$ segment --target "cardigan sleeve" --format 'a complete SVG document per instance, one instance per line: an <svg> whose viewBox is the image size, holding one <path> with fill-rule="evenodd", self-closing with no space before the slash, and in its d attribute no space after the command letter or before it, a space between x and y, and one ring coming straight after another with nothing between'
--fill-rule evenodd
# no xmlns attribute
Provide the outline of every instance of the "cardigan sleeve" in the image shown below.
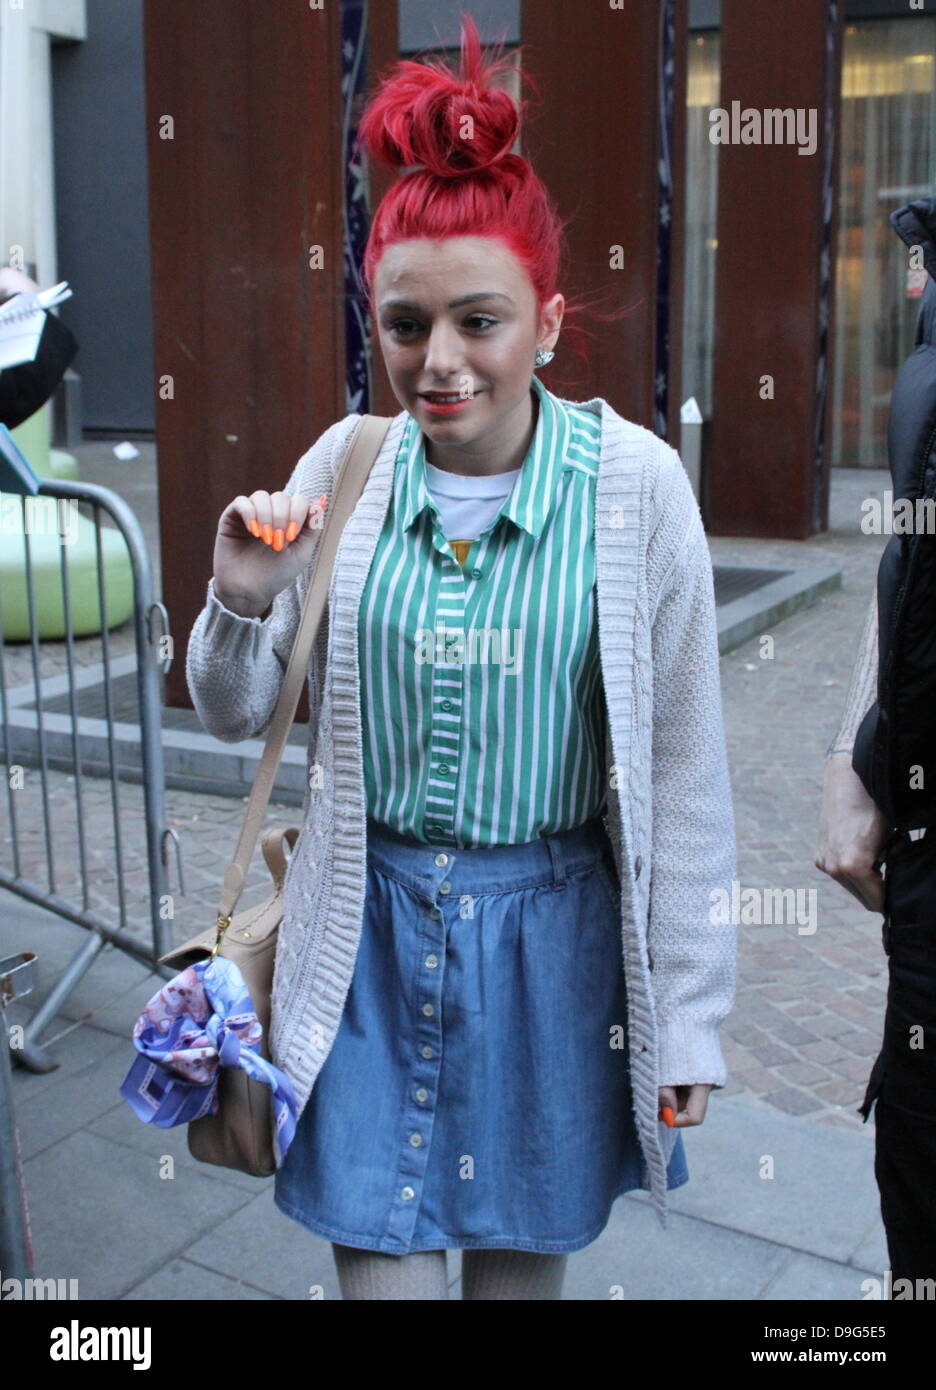
<svg viewBox="0 0 936 1390"><path fill-rule="evenodd" d="M315 559L315 553L308 567L278 594L264 618L249 618L230 611L215 594L213 575L208 585L206 601L191 630L186 653L186 678L193 705L205 730L222 741L233 742L265 736L271 724L293 645ZM335 472L359 415L353 413L329 428L299 461L283 490L288 493L302 492L313 498L325 493L330 501Z"/></svg>
<svg viewBox="0 0 936 1390"><path fill-rule="evenodd" d="M827 759L837 752L853 753L858 729L876 699L879 655L878 644L878 606L877 587L875 584L867 611L847 694L845 705L835 737L827 750Z"/></svg>
<svg viewBox="0 0 936 1390"><path fill-rule="evenodd" d="M652 843L648 943L659 1040L658 1085L725 1084L726 1072L719 1041L719 1026L734 1005L736 928L731 919L732 881L736 875L735 827L722 712L713 571L701 517L688 478L676 452L669 449L671 484L660 522L661 534L676 535L676 551L664 574L652 626L653 674Z"/></svg>

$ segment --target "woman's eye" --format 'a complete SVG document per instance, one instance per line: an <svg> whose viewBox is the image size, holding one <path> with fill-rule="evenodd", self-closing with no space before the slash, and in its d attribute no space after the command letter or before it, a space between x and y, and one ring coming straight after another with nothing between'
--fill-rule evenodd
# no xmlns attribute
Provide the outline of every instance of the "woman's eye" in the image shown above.
<svg viewBox="0 0 936 1390"><path fill-rule="evenodd" d="M393 333L409 336L405 329L413 326L417 329L421 326L412 319L400 319L392 322L389 326L389 330ZM497 323L496 319L487 315L478 314L470 316L466 321L466 325L478 325L483 330Z"/></svg>

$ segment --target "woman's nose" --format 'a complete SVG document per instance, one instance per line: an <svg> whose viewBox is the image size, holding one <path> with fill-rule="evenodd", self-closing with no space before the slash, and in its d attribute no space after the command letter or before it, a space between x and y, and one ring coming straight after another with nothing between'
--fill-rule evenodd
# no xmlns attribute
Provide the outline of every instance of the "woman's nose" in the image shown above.
<svg viewBox="0 0 936 1390"><path fill-rule="evenodd" d="M458 370L462 361L462 354L457 333L448 325L437 325L431 330L426 357L426 367L440 379L445 377Z"/></svg>

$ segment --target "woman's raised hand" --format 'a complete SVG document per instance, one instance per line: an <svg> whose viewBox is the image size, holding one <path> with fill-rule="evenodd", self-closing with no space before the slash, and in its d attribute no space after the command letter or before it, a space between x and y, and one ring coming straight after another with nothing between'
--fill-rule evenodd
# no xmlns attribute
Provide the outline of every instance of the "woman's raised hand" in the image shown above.
<svg viewBox="0 0 936 1390"><path fill-rule="evenodd" d="M258 490L248 496L239 494L220 516L215 543L213 565L216 595L224 605L243 616L262 617L278 593L285 589L311 561L324 518L326 495L311 500L302 493L269 492Z"/></svg>

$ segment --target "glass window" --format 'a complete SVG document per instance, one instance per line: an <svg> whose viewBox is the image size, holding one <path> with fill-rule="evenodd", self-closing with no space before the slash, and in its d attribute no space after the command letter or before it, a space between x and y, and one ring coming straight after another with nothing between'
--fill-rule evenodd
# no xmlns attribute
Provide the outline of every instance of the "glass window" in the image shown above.
<svg viewBox="0 0 936 1390"><path fill-rule="evenodd" d="M887 221L889 213L910 201L936 193L936 17L849 22L843 36L839 209L836 272L835 337L831 466L887 467L886 425L893 376L913 346L922 277L908 274L909 252ZM709 141L709 109L720 104L720 34L714 31L689 35L687 87L687 161L683 400L694 394L704 415L710 417L717 215L718 147Z"/></svg>
<svg viewBox="0 0 936 1390"><path fill-rule="evenodd" d="M894 374L913 346L922 277L908 277L909 252L888 221L888 214L910 201L936 193L934 73L936 54L936 18L918 17L905 20L873 20L846 25L843 48L839 213L836 282L832 464L845 467L887 467L886 422Z"/></svg>

